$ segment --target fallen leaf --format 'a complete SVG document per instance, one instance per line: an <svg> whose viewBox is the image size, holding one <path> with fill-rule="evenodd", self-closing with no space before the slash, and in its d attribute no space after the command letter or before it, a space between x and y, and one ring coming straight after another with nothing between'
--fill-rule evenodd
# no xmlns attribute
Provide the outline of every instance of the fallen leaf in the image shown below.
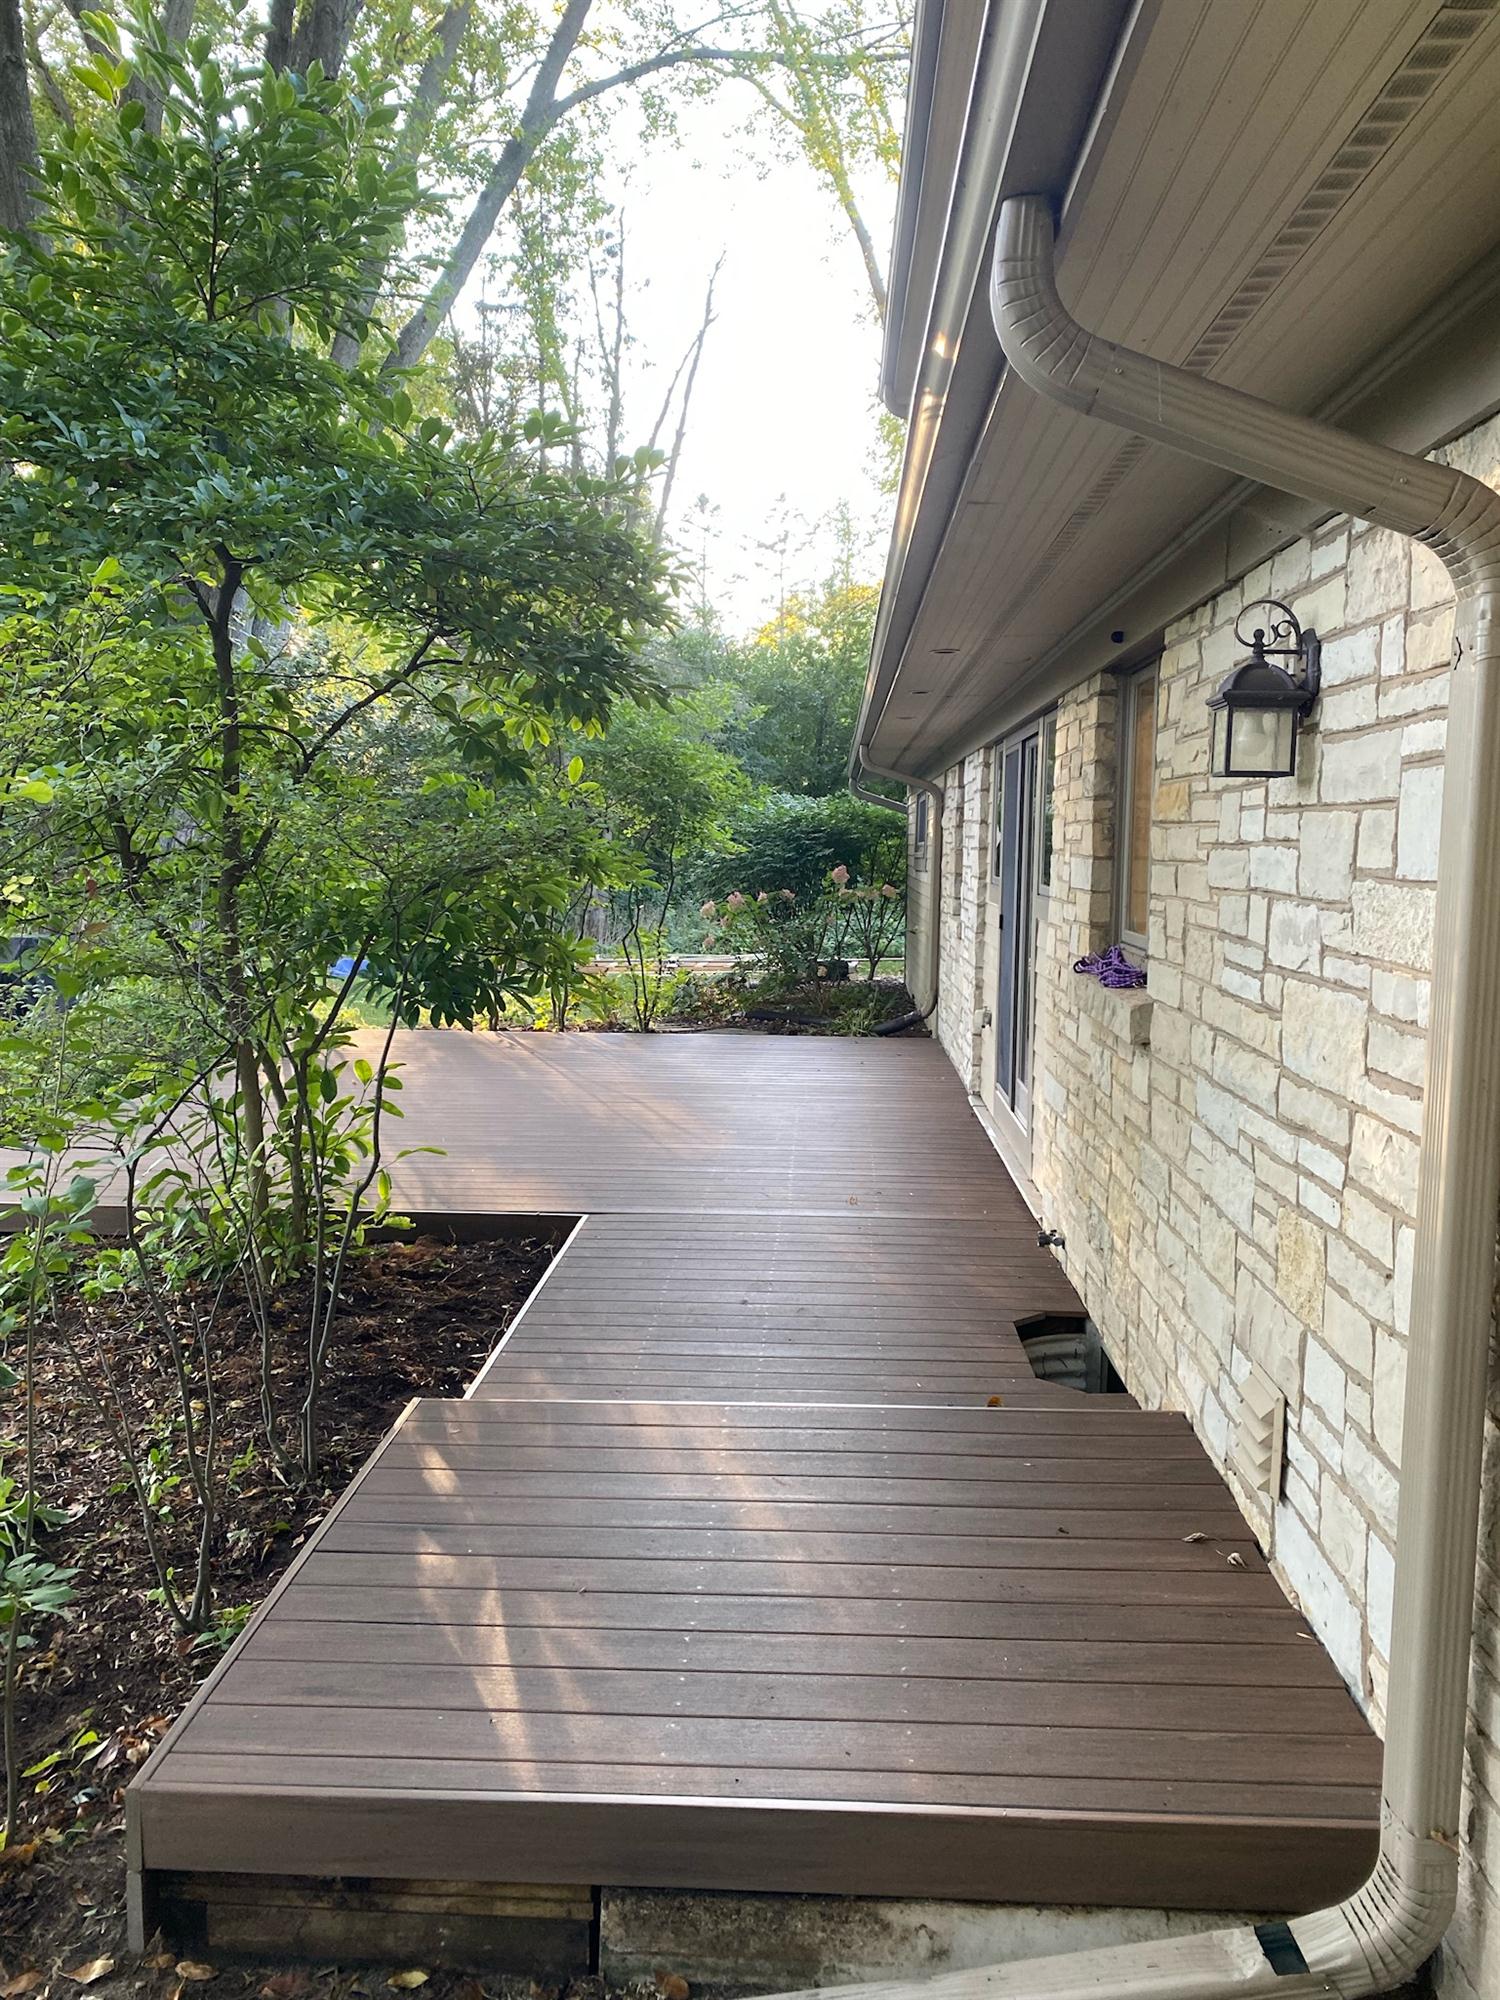
<svg viewBox="0 0 1500 2000"><path fill-rule="evenodd" d="M417 1988L428 1982L430 1974L425 1970L418 1967L392 1973L386 1982L389 1987L400 1990L409 1990Z"/></svg>
<svg viewBox="0 0 1500 2000"><path fill-rule="evenodd" d="M151 1956L146 1962L151 1969L159 1971L165 1970L173 1966L176 1962L174 1953L163 1951Z"/></svg>
<svg viewBox="0 0 1500 2000"><path fill-rule="evenodd" d="M295 2000L309 1989L310 1983L308 1976L300 1970L288 1969L270 1975L259 1989L259 2000Z"/></svg>
<svg viewBox="0 0 1500 2000"><path fill-rule="evenodd" d="M1227 1556L1226 1560L1232 1566L1238 1567L1242 1568L1246 1566L1245 1559L1242 1555L1237 1552L1231 1551Z"/></svg>
<svg viewBox="0 0 1500 2000"><path fill-rule="evenodd" d="M1206 1533L1202 1531L1196 1531L1183 1537L1183 1542L1191 1544L1204 1543L1209 1539Z"/></svg>
<svg viewBox="0 0 1500 2000"><path fill-rule="evenodd" d="M25 1866L34 1859L40 1848L41 1844L39 1840L31 1840L0 1850L0 1867L8 1868Z"/></svg>
<svg viewBox="0 0 1500 2000"><path fill-rule="evenodd" d="M656 1985L664 2000L687 2000L690 1992L689 1983L680 1975L659 1972L656 1976Z"/></svg>
<svg viewBox="0 0 1500 2000"><path fill-rule="evenodd" d="M111 1957L99 1957L75 1968L64 1971L63 1976L79 1985L91 1985L106 1976L115 1969L115 1960Z"/></svg>
<svg viewBox="0 0 1500 2000"><path fill-rule="evenodd" d="M182 1979L191 1982L204 1982L217 1978L217 1969L211 1965L186 1958L175 1963L175 1972Z"/></svg>
<svg viewBox="0 0 1500 2000"><path fill-rule="evenodd" d="M14 1975L0 1984L0 2000L19 2000L19 1996L23 1995L33 1990L44 1982L45 1974L39 1969L30 1969Z"/></svg>
<svg viewBox="0 0 1500 2000"><path fill-rule="evenodd" d="M992 1395L987 1400L987 1407L994 1408L1003 1406L1004 1398L998 1395Z"/></svg>

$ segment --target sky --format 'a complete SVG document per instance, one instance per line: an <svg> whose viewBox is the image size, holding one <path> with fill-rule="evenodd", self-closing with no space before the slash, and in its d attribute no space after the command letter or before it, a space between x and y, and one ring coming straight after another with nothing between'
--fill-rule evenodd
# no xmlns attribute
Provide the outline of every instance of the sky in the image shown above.
<svg viewBox="0 0 1500 2000"><path fill-rule="evenodd" d="M892 502L878 491L874 464L880 336L857 249L832 198L802 161L768 162L769 142L726 131L734 115L723 96L684 107L676 143L662 140L636 161L614 196L625 211L633 354L629 416L641 436L651 429L664 385L698 324L707 278L721 249L727 253L716 296L717 319L705 347L671 509L679 538L700 492L719 508L708 556L709 596L730 632L748 631L777 609L780 561L756 546L777 534L780 499L811 526L792 521L793 550L786 560L788 588L819 579L830 566L831 538L816 528L839 502L848 502L870 539L867 580L879 579ZM883 259L893 230L894 190L878 173L859 193Z"/></svg>

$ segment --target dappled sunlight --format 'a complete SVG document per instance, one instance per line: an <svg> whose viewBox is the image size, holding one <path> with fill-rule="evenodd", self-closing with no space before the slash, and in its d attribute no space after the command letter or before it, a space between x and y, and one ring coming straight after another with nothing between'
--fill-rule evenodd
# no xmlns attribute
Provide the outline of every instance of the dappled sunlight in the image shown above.
<svg viewBox="0 0 1500 2000"><path fill-rule="evenodd" d="M670 1865L696 1880L699 1847L742 1855L735 1813L749 1803L798 1802L812 1818L784 1855L734 1865L743 1884L818 1884L853 1811L940 1807L967 1816L978 1871L1018 1855L1007 1818L1092 1815L1128 1850L1143 1826L1175 1811L1184 1856L1231 1797L1263 1838L1295 1843L1308 1806L1353 1845L1367 1839L1377 1752L1326 1659L1307 1643L1224 1486L1182 1418L1035 1382L1016 1321L1078 1310L1062 1274L930 1051L789 1050L722 1038L469 1040L411 1035L410 1102L462 1116L460 1163L500 1201L533 1177L587 1213L462 1402L420 1402L363 1473L152 1782L227 1783L234 1755L268 1782L398 1794L409 1809L389 1866L413 1867L454 1793L484 1800L493 1866L529 1866L554 1835L540 1813L549 1797L589 1806L605 1879L629 1879L648 1802L697 1800L708 1816ZM655 1092L671 1145L642 1135L634 1104ZM919 1857L934 1831L920 1815L899 1821L903 1852ZM1296 1786L1259 1784L1266 1758L1295 1757ZM886 1191L885 1157L901 1161L900 1191ZM501 1133L475 1161L466 1134ZM771 1178L767 1147L794 1155Z"/></svg>

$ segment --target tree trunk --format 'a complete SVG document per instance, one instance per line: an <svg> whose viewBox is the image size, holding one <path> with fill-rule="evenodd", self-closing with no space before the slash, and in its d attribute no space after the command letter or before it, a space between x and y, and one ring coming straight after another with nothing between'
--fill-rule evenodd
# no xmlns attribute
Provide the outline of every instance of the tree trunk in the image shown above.
<svg viewBox="0 0 1500 2000"><path fill-rule="evenodd" d="M423 66L402 126L397 156L409 163L418 163L438 110L442 93L473 15L474 0L451 0L436 28L434 43ZM362 316L367 320L373 315L388 268L388 261L371 261L362 269ZM331 346L331 359L345 370L354 366L359 356L363 335L360 327L339 331Z"/></svg>
<svg viewBox="0 0 1500 2000"><path fill-rule="evenodd" d="M667 463L655 522L654 539L659 547L665 530L668 508L682 450L696 378L708 332L714 322L713 302L715 290L724 260L722 252L710 277L705 298L703 317L693 345L691 362L684 387L678 422L671 451Z"/></svg>
<svg viewBox="0 0 1500 2000"><path fill-rule="evenodd" d="M241 1134L248 1168L248 1203L257 1256L260 1233L270 1214L265 1099L259 1053L254 1035L254 1013L241 924L241 893L249 864L244 822L243 726L235 656L236 606L243 573L241 565L222 550L223 578L207 611L210 639L219 691L219 780L222 816L221 861L217 891L218 944L240 1103Z"/></svg>
<svg viewBox="0 0 1500 2000"><path fill-rule="evenodd" d="M313 61L319 62L326 77L336 76L342 66L362 5L362 0L306 0L292 39L288 67L297 74L305 76Z"/></svg>
<svg viewBox="0 0 1500 2000"><path fill-rule="evenodd" d="M503 147L434 286L402 328L386 368L394 370L409 368L419 360L472 272L494 230L500 214L548 132L561 116L557 93L562 72L577 43L592 5L592 0L568 0L532 85L518 131Z"/></svg>
<svg viewBox="0 0 1500 2000"><path fill-rule="evenodd" d="M289 66L295 19L295 0L271 0L264 52L265 63L278 73Z"/></svg>
<svg viewBox="0 0 1500 2000"><path fill-rule="evenodd" d="M19 0L0 0L0 230L18 233L29 229L37 212L34 184L37 146L25 52L25 37Z"/></svg>
<svg viewBox="0 0 1500 2000"><path fill-rule="evenodd" d="M166 0L160 11L158 25L163 41L175 48L181 48L192 28L196 9L196 0ZM145 108L147 129L154 135L160 135L163 111L162 99L156 86L138 73L128 85L124 94L125 101L140 101Z"/></svg>

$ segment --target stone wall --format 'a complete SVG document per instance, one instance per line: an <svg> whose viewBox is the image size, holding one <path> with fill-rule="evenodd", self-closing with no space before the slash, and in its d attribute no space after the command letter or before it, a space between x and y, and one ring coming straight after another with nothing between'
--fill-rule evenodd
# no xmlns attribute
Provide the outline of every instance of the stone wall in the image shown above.
<svg viewBox="0 0 1500 2000"><path fill-rule="evenodd" d="M1440 564L1402 538L1343 519L1295 545L1169 629L1161 665L1152 851L1149 1010L1072 974L1076 957L1114 941L1115 681L1103 675L1073 690L1058 711L1052 892L1038 984L1033 1170L1048 1221L1066 1235L1065 1263L1133 1391L1149 1404L1184 1408L1219 1464L1228 1466L1244 1377L1258 1363L1287 1396L1287 1465L1279 1498L1239 1493L1277 1568L1378 1727L1384 1707L1447 685L1452 645L1452 593ZM1324 694L1300 744L1298 776L1266 785L1210 777L1206 698L1240 652L1233 622L1249 600L1279 596L1324 637ZM1500 1431L1492 1427L1486 1534L1481 1554L1462 1904L1444 1960L1440 1991L1464 2000L1500 1990L1500 1557ZM988 759L971 758L949 777L950 887L961 907L945 910L943 1044L971 1086L977 1059L985 897L972 867ZM1450 446L1443 458L1500 484L1500 422Z"/></svg>
<svg viewBox="0 0 1500 2000"><path fill-rule="evenodd" d="M936 1028L937 1037L971 1093L979 1088L983 1016L981 979L990 909L988 893L991 758L980 751L945 774L941 973Z"/></svg>

